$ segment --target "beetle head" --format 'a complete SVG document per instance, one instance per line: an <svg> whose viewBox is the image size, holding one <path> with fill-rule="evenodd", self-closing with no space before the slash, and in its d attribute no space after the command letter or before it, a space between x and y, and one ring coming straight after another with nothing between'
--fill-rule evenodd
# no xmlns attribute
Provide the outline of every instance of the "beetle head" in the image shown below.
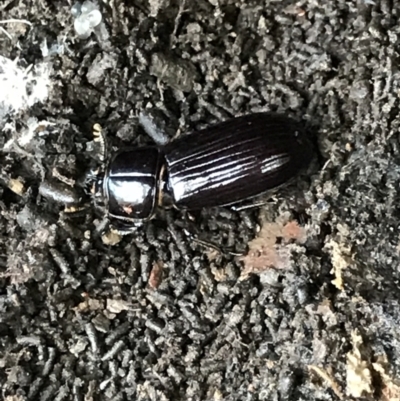
<svg viewBox="0 0 400 401"><path fill-rule="evenodd" d="M84 185L85 193L91 198L94 204L97 209L101 209L105 207L104 194L104 181L105 173L103 169L91 169L85 174Z"/></svg>

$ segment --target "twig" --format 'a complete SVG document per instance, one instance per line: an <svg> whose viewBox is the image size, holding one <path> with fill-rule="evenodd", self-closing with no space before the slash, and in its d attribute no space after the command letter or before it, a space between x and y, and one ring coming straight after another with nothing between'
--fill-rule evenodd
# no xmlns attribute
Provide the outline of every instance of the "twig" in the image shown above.
<svg viewBox="0 0 400 401"><path fill-rule="evenodd" d="M0 27L0 31L4 33L9 39L10 40L12 40L12 37L4 28Z"/></svg>
<svg viewBox="0 0 400 401"><path fill-rule="evenodd" d="M26 24L30 26L32 26L32 23L26 20L22 19L21 20L17 19L9 19L5 20L2 20L1 19L0 24L13 23L22 23Z"/></svg>

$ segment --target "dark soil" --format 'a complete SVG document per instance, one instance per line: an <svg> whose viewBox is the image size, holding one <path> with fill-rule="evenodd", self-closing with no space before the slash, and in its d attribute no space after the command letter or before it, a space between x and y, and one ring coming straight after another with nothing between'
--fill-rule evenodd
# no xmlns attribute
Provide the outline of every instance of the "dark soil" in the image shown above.
<svg viewBox="0 0 400 401"><path fill-rule="evenodd" d="M0 20L23 19L33 24L9 22L0 25L0 55L14 61L22 71L32 64L35 78L30 84L34 87L49 69L48 96L14 111L0 104L0 211L0 369L1 399L9 401L36 400L216 400L333 400L340 399L398 400L400 396L399 219L400 158L399 129L399 28L400 2L385 0L284 1L192 0L109 1L98 4L104 21L87 40L76 38L70 1L4 0L0 6ZM64 213L64 202L80 201L79 184L85 172L97 162L92 124L100 123L113 147L153 143L139 122L139 114L146 110L170 138L235 116L260 111L281 111L301 121L314 137L318 148L319 166L273 197L264 207L238 212L225 208L200 211L194 221L201 238L242 253L261 227L297 227L307 238L269 233L265 243L277 259L244 278L243 260L208 249L186 235L189 218L179 211L164 212L136 233L111 246L102 235L103 220L84 196L80 212Z"/></svg>

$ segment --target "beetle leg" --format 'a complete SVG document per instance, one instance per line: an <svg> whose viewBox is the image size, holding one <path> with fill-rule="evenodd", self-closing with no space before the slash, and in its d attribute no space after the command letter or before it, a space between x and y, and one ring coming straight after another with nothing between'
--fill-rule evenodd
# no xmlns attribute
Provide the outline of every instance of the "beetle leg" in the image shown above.
<svg viewBox="0 0 400 401"><path fill-rule="evenodd" d="M202 240L198 238L192 234L187 230L184 230L185 234L194 242L199 245L206 248L211 248L215 250L221 254L225 254L233 256L243 256L243 253L234 252L229 249L231 248L226 247L222 247L208 241Z"/></svg>
<svg viewBox="0 0 400 401"><path fill-rule="evenodd" d="M57 167L54 167L52 171L52 175L59 181L73 188L74 188L75 184L75 180L71 178L69 178L62 174Z"/></svg>
<svg viewBox="0 0 400 401"><path fill-rule="evenodd" d="M227 205L226 206L237 212L252 209L259 208L269 203L273 203L277 200L276 196L279 189L284 189L289 184L285 183L285 184L278 186L277 188L271 189L260 195L254 198L247 199L235 204Z"/></svg>
<svg viewBox="0 0 400 401"><path fill-rule="evenodd" d="M229 255L234 256L242 256L242 253L233 252L230 247L226 247L218 245L208 240L200 239L198 229L194 223L195 219L193 215L186 211L185 212L185 217L188 225L183 228L183 231L188 238L197 244L203 247L207 248L211 248L217 251L221 254Z"/></svg>
<svg viewBox="0 0 400 401"><path fill-rule="evenodd" d="M118 234L122 236L129 235L134 233L137 232L137 228L135 226L134 230L133 228L126 229L122 228L118 228L112 227L112 231L113 231Z"/></svg>
<svg viewBox="0 0 400 401"><path fill-rule="evenodd" d="M132 230L128 231L123 229L119 227L117 228L112 225L108 217L104 217L99 223L96 227L93 232L93 239L97 239L101 238L104 244L109 245L114 245L120 241L122 236L129 234L133 232Z"/></svg>
<svg viewBox="0 0 400 401"><path fill-rule="evenodd" d="M100 237L108 231L110 231L110 223L108 217L104 217L95 228L93 232L93 238L98 238Z"/></svg>
<svg viewBox="0 0 400 401"><path fill-rule="evenodd" d="M246 210L258 208L267 204L268 202L269 204L269 200L265 199L267 200L261 200L257 202L249 202L243 203L236 205L231 206L231 209L237 212L243 211Z"/></svg>

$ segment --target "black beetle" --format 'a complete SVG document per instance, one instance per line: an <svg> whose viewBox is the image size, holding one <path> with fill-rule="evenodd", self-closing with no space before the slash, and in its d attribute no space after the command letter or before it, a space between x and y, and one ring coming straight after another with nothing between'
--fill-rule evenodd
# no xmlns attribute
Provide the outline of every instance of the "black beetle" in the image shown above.
<svg viewBox="0 0 400 401"><path fill-rule="evenodd" d="M123 232L129 232L136 226L153 217L158 207L176 207L177 209L194 210L206 207L233 205L255 197L284 184L295 176L312 161L313 154L312 147L299 123L281 114L257 113L232 119L191 134L183 136L163 146L153 146L121 149L112 159L104 171L96 175L94 189L95 201L98 206L102 205L110 220L112 226Z"/></svg>

